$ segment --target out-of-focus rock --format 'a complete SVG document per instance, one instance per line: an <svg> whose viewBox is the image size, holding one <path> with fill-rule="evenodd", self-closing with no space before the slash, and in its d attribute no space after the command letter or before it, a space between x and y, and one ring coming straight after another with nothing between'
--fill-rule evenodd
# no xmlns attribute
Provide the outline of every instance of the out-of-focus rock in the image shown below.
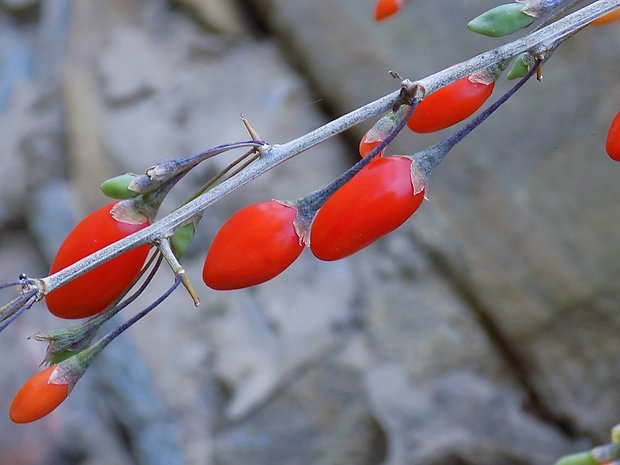
<svg viewBox="0 0 620 465"><path fill-rule="evenodd" d="M61 180L52 180L39 186L31 193L27 219L32 236L47 263L50 265L62 243L81 217L83 207L76 199L76 192L70 188L66 182Z"/></svg>
<svg viewBox="0 0 620 465"><path fill-rule="evenodd" d="M188 10L203 24L210 29L224 34L238 36L247 34L247 26L238 3L232 2L228 0L174 0L174 3Z"/></svg>
<svg viewBox="0 0 620 465"><path fill-rule="evenodd" d="M15 12L22 12L31 8L39 4L39 0L1 0L0 5L10 11Z"/></svg>
<svg viewBox="0 0 620 465"><path fill-rule="evenodd" d="M384 438L368 409L360 373L336 362L330 362L307 371L283 390L278 396L245 422L231 428L219 438L217 453L218 463L225 464L243 463L250 465L281 463L293 465L313 463L319 465L381 463L384 453Z"/></svg>
<svg viewBox="0 0 620 465"><path fill-rule="evenodd" d="M371 368L367 373L366 384L373 409L387 432L388 442L388 458L385 465L395 465L405 463L451 463L458 462L491 465L496 464L551 463L572 446L556 429L524 412L521 406L522 400L519 393L498 387L489 380L477 376L466 368L457 368L426 382L411 384L403 370L396 365L386 364Z"/></svg>
<svg viewBox="0 0 620 465"><path fill-rule="evenodd" d="M4 114L0 115L0 137L3 141L2 156L0 156L0 170L2 177L0 184L0 225L27 217L29 192L41 183L60 175L65 167L62 149L62 123L60 107L57 99L54 95L33 86L33 82L20 84L13 94L10 106Z"/></svg>

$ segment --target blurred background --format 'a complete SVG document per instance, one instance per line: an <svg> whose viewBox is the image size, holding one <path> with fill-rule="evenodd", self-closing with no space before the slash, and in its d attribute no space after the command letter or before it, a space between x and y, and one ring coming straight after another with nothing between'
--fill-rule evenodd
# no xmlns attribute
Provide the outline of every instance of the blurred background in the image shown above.
<svg viewBox="0 0 620 465"><path fill-rule="evenodd" d="M608 125L620 107L620 24L604 28L588 28L562 46L545 66L543 82L530 82L507 105L456 148L433 174L425 206L399 230L345 261L321 264L307 251L281 277L255 288L230 292L209 291L201 282L201 265L213 234L234 211L249 203L274 198L291 201L325 184L357 159L357 142L372 121L287 163L208 209L185 265L203 302L197 309L180 289L159 309L108 347L59 410L33 425L13 425L6 415L16 389L36 371L46 347L26 338L40 330L68 325L51 317L40 303L0 336L0 461L1 465L352 464L545 464L564 454L607 441L608 429L620 420L620 169L603 152ZM497 4L490 0L461 2L413 0L397 18L377 25L372 20L374 0L110 0L95 2L68 0L0 0L0 281L12 280L20 273L43 277L59 244L78 219L106 201L97 188L104 179L129 171L140 173L160 159L191 154L219 144L247 138L238 116L243 112L267 142L283 143L398 87L388 69L416 80L509 40L479 37L465 29L468 20ZM174 192L164 209L169 210L227 162L217 160L199 169ZM451 132L430 135L401 134L389 150L409 154ZM152 301L172 280L164 268L143 301ZM510 86L503 78L494 90L496 97Z"/></svg>

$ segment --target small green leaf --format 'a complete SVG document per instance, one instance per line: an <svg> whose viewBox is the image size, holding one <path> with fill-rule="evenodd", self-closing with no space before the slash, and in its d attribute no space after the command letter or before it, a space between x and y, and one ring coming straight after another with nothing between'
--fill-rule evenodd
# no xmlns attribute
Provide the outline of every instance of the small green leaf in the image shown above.
<svg viewBox="0 0 620 465"><path fill-rule="evenodd" d="M170 243L174 253L177 258L179 258L185 254L190 245L195 233L195 227L194 223L189 223L178 228L177 228L170 239Z"/></svg>
<svg viewBox="0 0 620 465"><path fill-rule="evenodd" d="M534 64L534 59L528 52L524 52L517 57L511 68L507 74L507 79L512 80L524 77L529 71Z"/></svg>
<svg viewBox="0 0 620 465"><path fill-rule="evenodd" d="M140 195L136 192L129 190L129 187L134 179L136 179L137 175L130 173L120 175L109 179L103 182L100 186L100 190L107 196L116 199L129 199Z"/></svg>
<svg viewBox="0 0 620 465"><path fill-rule="evenodd" d="M517 31L530 25L536 18L523 12L525 5L516 3L512 3L498 6L487 11L469 22L468 28L474 32L491 37L501 37Z"/></svg>
<svg viewBox="0 0 620 465"><path fill-rule="evenodd" d="M51 365L57 364L65 360L74 355L75 355L76 352L71 350L65 350L65 351L58 353L54 355L49 359L48 364Z"/></svg>

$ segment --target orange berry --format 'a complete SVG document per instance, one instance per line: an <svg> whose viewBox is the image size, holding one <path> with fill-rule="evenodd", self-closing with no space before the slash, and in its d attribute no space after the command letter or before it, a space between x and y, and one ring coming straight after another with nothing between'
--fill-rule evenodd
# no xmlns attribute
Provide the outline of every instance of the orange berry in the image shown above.
<svg viewBox="0 0 620 465"><path fill-rule="evenodd" d="M10 419L16 423L27 423L35 421L47 415L62 403L67 397L69 393L69 384L53 384L49 382L51 376L57 365L53 365L36 374L25 383L16 394L11 404L9 412Z"/></svg>
<svg viewBox="0 0 620 465"><path fill-rule="evenodd" d="M376 4L375 13L375 20L378 22L388 18L389 17L394 15L399 12L403 4L403 0L378 0Z"/></svg>
<svg viewBox="0 0 620 465"><path fill-rule="evenodd" d="M593 21L592 22L591 24L597 26L601 26L620 20L620 8L613 10L606 14L600 17Z"/></svg>
<svg viewBox="0 0 620 465"><path fill-rule="evenodd" d="M612 122L608 131L606 142L606 150L609 157L616 161L620 161L620 110L615 116Z"/></svg>

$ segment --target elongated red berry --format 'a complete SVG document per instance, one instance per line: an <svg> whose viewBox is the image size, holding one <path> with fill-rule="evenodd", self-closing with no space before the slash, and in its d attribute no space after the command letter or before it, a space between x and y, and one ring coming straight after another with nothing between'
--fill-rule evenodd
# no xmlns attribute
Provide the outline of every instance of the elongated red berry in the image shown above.
<svg viewBox="0 0 620 465"><path fill-rule="evenodd" d="M607 137L606 142L606 150L610 158L616 161L620 161L620 110L615 116L610 126Z"/></svg>
<svg viewBox="0 0 620 465"><path fill-rule="evenodd" d="M494 80L487 83L479 82L466 76L440 89L423 99L414 112L407 124L412 131L419 133L429 133L449 127L469 117L480 108L492 93L494 86Z"/></svg>
<svg viewBox="0 0 620 465"><path fill-rule="evenodd" d="M359 152L361 157L363 158L370 154L374 148L378 146L383 140L377 139L371 139L372 137L371 131L369 129L364 135L360 141L359 148ZM382 155L384 151L382 151L378 156Z"/></svg>
<svg viewBox="0 0 620 465"><path fill-rule="evenodd" d="M380 143L387 139L401 122L409 108L407 105L402 105L395 111L390 111L379 119L375 123L364 135L361 140L359 146L359 152L361 157L363 158L370 154ZM382 150L379 156L382 156L385 150Z"/></svg>
<svg viewBox="0 0 620 465"><path fill-rule="evenodd" d="M310 248L314 255L321 260L337 260L353 254L398 227L414 213L423 201L424 191L415 195L411 178L411 159L396 155L388 157L375 159L335 192L319 210L311 225L310 240Z"/></svg>
<svg viewBox="0 0 620 465"><path fill-rule="evenodd" d="M620 8L618 8L609 12L593 21L591 24L597 26L603 26L620 20Z"/></svg>
<svg viewBox="0 0 620 465"><path fill-rule="evenodd" d="M12 421L16 423L27 423L35 421L49 414L65 400L69 393L69 388L68 384L54 384L49 382L51 376L57 365L53 365L35 374L25 383L16 394L11 404L9 412L9 416Z"/></svg>
<svg viewBox="0 0 620 465"><path fill-rule="evenodd" d="M238 289L256 285L272 279L286 269L301 254L303 247L293 225L298 210L274 200L249 205L240 210L225 223L216 235L205 260L203 271L203 279L206 285L217 290L227 290Z"/></svg>
<svg viewBox="0 0 620 465"><path fill-rule="evenodd" d="M394 15L400 11L403 5L403 0L377 0L375 11L375 20L378 22L386 19Z"/></svg>
<svg viewBox="0 0 620 465"><path fill-rule="evenodd" d="M148 255L149 246L145 245L129 251L53 291L46 296L46 303L51 313L61 318L74 319L92 316L98 313L120 296L140 271ZM99 250L148 226L148 220L137 224L119 221L112 216L111 211L116 203L111 203L87 215L71 232L60 247L51 266L50 275Z"/></svg>

